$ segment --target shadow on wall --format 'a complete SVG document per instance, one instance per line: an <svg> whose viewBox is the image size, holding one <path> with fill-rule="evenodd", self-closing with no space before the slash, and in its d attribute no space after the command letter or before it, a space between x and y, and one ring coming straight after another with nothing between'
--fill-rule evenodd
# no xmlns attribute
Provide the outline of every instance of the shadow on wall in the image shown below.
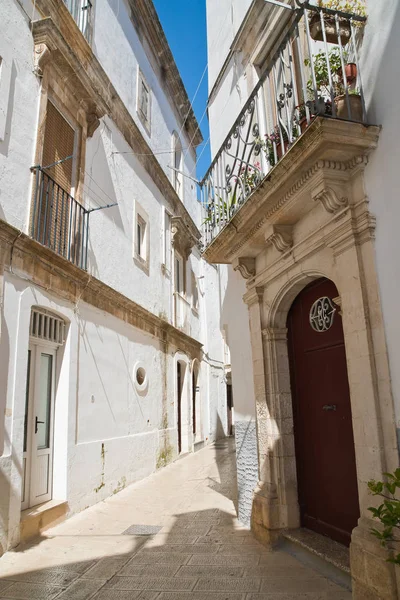
<svg viewBox="0 0 400 600"><path fill-rule="evenodd" d="M216 478L209 477L208 487L211 489L224 496L233 502L237 511L238 498L236 481L235 446L227 438L218 441L214 444L215 458L215 462L218 472L218 477Z"/></svg>
<svg viewBox="0 0 400 600"><path fill-rule="evenodd" d="M7 157L9 152L9 146L11 135L12 120L14 105L17 71L15 64L13 60L12 65L11 76L9 86L9 96L7 108L7 113L5 128L5 132L4 141L0 140L0 153ZM4 217L0 211L0 218Z"/></svg>

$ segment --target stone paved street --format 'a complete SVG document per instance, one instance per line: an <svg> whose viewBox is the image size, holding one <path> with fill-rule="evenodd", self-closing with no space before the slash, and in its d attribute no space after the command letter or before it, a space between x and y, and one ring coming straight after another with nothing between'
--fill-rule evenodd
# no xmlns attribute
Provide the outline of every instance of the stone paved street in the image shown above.
<svg viewBox="0 0 400 600"><path fill-rule="evenodd" d="M42 538L29 545L8 553L0 559L0 598L28 600L155 600L351 600L351 594L284 552L267 550L255 541L250 532L241 526L235 518L234 497L235 484L234 445L232 440L225 440L180 460L143 481L129 487L105 501L46 531ZM131 526L161 527L160 532L152 536L124 534Z"/></svg>

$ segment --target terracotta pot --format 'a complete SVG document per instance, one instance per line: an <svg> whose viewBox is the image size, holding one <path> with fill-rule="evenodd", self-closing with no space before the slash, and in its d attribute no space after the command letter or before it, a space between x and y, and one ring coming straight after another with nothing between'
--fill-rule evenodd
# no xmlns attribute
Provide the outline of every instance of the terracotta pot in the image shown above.
<svg viewBox="0 0 400 600"><path fill-rule="evenodd" d="M357 65L354 63L347 63L345 67L345 72L347 83L350 84L354 82L357 78ZM340 78L343 80L342 71L341 67L337 72Z"/></svg>
<svg viewBox="0 0 400 600"><path fill-rule="evenodd" d="M351 114L349 115L348 107L347 105L346 96L344 95L337 96L334 100L336 108L336 116L345 119L355 121L363 121L363 111L362 107L361 96L357 94L349 94L349 101Z"/></svg>
<svg viewBox="0 0 400 600"><path fill-rule="evenodd" d="M337 44L339 43L336 27L335 17L328 15L324 15L324 19L326 38L328 43ZM323 37L321 21L319 13L315 13L310 19L309 23L310 29L311 38L317 41L323 41ZM342 46L346 45L350 39L351 35L351 30L350 23L347 19L339 18L339 29L341 42Z"/></svg>

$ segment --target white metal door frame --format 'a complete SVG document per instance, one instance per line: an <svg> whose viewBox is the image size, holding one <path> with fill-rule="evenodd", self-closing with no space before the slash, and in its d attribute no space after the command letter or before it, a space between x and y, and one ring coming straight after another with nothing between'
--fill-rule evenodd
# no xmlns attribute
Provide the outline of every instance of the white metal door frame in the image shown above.
<svg viewBox="0 0 400 600"><path fill-rule="evenodd" d="M30 356L28 407L26 451L24 453L24 472L23 495L21 507L23 509L51 500L52 496L53 460L54 424L55 391L56 358L57 344L43 340L35 340L31 339L29 348ZM48 443L46 448L37 448L39 428L42 423L36 421L38 413L40 393L40 380L41 355L51 355L50 406ZM48 454L47 493L38 495L37 484L37 479L39 458Z"/></svg>

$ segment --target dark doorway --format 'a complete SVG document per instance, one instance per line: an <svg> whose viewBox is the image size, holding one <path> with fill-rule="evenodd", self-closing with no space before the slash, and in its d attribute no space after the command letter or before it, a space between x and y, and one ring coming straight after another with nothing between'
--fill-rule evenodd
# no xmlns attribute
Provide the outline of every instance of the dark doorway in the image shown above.
<svg viewBox="0 0 400 600"><path fill-rule="evenodd" d="M293 402L294 426L299 498L302 525L349 546L351 532L360 516L350 398L342 321L339 308L332 300L338 296L337 289L331 280L319 279L308 286L296 297L288 316L288 344Z"/></svg>
<svg viewBox="0 0 400 600"><path fill-rule="evenodd" d="M182 393L183 375L183 371L181 363L177 361L177 421L178 443L178 452L180 455L182 448L182 439L181 418L181 405Z"/></svg>
<svg viewBox="0 0 400 600"><path fill-rule="evenodd" d="M194 368L193 367L192 378L192 428L193 434L195 437L196 433L196 397L197 379L197 375Z"/></svg>
<svg viewBox="0 0 400 600"><path fill-rule="evenodd" d="M233 421L232 411L233 407L233 397L232 384L227 383L227 432L230 437L232 435Z"/></svg>

